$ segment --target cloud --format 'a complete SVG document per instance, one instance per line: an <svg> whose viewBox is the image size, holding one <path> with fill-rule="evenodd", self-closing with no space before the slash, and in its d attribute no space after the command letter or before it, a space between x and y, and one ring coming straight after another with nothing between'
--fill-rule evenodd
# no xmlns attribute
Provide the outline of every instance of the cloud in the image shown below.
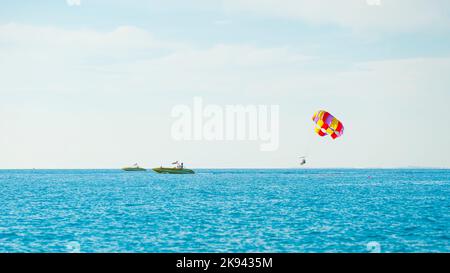
<svg viewBox="0 0 450 273"><path fill-rule="evenodd" d="M186 93L197 92L212 94L221 92L245 95L253 89L249 86L258 84L258 78L270 79L279 74L284 74L294 67L305 66L312 58L304 55L292 48L286 46L278 47L261 47L243 44L217 44L211 47L199 48L192 45L161 40L142 29L128 26L122 26L108 32L103 32L88 30L69 30L52 27L39 27L17 24L8 24L0 26L0 70L5 79L0 82L0 94L40 92L45 93L83 93L95 96L105 90L120 96L132 93L143 93L157 95L162 95L172 92Z"/></svg>
<svg viewBox="0 0 450 273"><path fill-rule="evenodd" d="M348 27L356 30L367 29L377 29L385 31L413 31L431 29L447 29L450 24L450 17L448 13L450 9L450 2L446 0L350 0L343 1L329 0L285 0L281 1L275 0L230 0L223 2L225 9L229 12L236 12L243 11L271 17L277 17L301 20L313 24L335 24L344 27Z"/></svg>
<svg viewBox="0 0 450 273"><path fill-rule="evenodd" d="M145 30L130 26L122 26L108 32L103 32L88 30L69 30L51 27L39 27L17 24L0 25L0 72L4 76L0 84L0 92L11 94L15 90L22 93L28 90L58 90L58 92L89 92L93 95L101 93L106 88L111 92L119 94L124 90L130 93L164 94L168 92L190 93L197 92L208 94L221 93L252 97L268 97L274 90L286 97L301 96L342 97L369 94L373 97L386 95L393 96L406 96L412 91L423 94L431 86L447 86L442 73L448 71L448 59L424 59L390 60L349 64L342 68L336 67L332 69L327 68L327 60L302 54L296 49L288 46L276 47L261 47L245 44L217 44L211 47L199 48L192 45L158 39Z"/></svg>
<svg viewBox="0 0 450 273"><path fill-rule="evenodd" d="M66 0L67 5L72 6L80 6L81 4L81 0Z"/></svg>
<svg viewBox="0 0 450 273"><path fill-rule="evenodd" d="M228 25L232 24L232 21L228 19L218 19L220 20L215 20L214 23L216 25Z"/></svg>
<svg viewBox="0 0 450 273"><path fill-rule="evenodd" d="M5 51L0 52L0 56L17 53L19 58L26 58L31 62L34 60L46 58L48 61L64 59L66 62L75 61L79 63L91 64L97 62L114 62L136 60L149 57L151 55L157 55L175 49L183 44L177 43L164 42L154 38L151 34L144 30L130 26L120 26L111 31L105 32L100 32L89 30L67 30L55 27L38 27L12 23L0 25L0 41L8 45L9 53Z"/></svg>

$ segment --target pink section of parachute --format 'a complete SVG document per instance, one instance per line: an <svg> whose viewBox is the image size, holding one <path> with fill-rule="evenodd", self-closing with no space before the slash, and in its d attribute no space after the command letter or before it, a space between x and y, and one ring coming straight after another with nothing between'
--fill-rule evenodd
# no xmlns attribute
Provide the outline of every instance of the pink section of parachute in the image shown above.
<svg viewBox="0 0 450 273"><path fill-rule="evenodd" d="M326 111L322 110L318 111L313 115L312 120L315 122L316 126L315 130L318 135L322 137L326 135L330 135L332 139L335 139L343 135L344 129L344 127L342 123L332 115Z"/></svg>

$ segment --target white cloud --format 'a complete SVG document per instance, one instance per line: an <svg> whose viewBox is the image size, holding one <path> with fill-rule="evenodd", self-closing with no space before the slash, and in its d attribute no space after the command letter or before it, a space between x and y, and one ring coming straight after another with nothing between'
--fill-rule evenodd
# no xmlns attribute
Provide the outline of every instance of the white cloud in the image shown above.
<svg viewBox="0 0 450 273"><path fill-rule="evenodd" d="M230 12L243 11L269 16L289 18L302 20L314 24L334 24L358 30L363 29L379 29L387 31L413 31L434 28L443 28L448 29L450 22L449 9L450 11L450 1L444 0L381 0L379 5L369 5L367 0L348 0L342 1L328 0L228 0L223 2L225 9Z"/></svg>
<svg viewBox="0 0 450 273"><path fill-rule="evenodd" d="M250 68L256 70L267 69L272 70L287 66L298 65L308 62L310 58L295 52L288 47L268 48L260 48L249 45L229 45L221 44L208 48L200 49L181 43L166 42L156 39L146 31L135 27L121 27L109 32L99 32L87 30L68 30L46 27L36 27L14 24L0 25L0 42L8 46L0 51L0 69L4 75L9 75L1 84L5 85L10 84L10 88L2 88L3 92L9 92L13 89L57 89L62 92L80 85L79 81L67 83L75 74L79 78L81 73L91 81L89 89L104 86L106 78L122 79L110 89L114 90L131 82L137 90L147 89L162 92L166 90L183 89L187 91L197 88L198 84L216 90L239 84L238 78L228 83L229 76L245 70L247 74ZM220 80L222 88L206 84ZM17 81L17 76L27 76L27 81ZM198 78L204 73L209 73L208 77Z"/></svg>
<svg viewBox="0 0 450 273"><path fill-rule="evenodd" d="M118 27L112 31L106 32L100 32L89 30L67 30L55 27L38 27L12 23L0 26L0 41L4 41L12 46L19 47L26 45L31 48L50 47L70 47L79 48L84 50L107 49L145 49L170 47L174 45L167 43L163 43L153 38L147 31L131 26L122 26Z"/></svg>
<svg viewBox="0 0 450 273"><path fill-rule="evenodd" d="M81 0L66 0L67 5L72 6L80 6L81 4Z"/></svg>
<svg viewBox="0 0 450 273"><path fill-rule="evenodd" d="M232 24L232 21L228 19L218 19L220 20L215 20L214 23L216 25L228 25Z"/></svg>

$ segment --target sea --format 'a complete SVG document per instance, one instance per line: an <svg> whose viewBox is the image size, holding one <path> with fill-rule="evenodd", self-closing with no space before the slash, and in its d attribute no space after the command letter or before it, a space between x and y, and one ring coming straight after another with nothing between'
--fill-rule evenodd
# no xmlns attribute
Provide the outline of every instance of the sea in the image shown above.
<svg viewBox="0 0 450 273"><path fill-rule="evenodd" d="M159 252L214 252L252 253L256 252L303 253L344 253L389 252L400 253L423 252L450 252L450 170L444 169L198 169L194 175L181 175L159 174L152 172L126 172L118 170L0 170L0 252L26 253L85 252L92 253Z"/></svg>

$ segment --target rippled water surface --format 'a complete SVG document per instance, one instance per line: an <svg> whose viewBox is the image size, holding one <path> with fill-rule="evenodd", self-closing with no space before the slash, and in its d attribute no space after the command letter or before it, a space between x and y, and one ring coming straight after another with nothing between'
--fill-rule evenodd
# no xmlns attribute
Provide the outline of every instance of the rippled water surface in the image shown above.
<svg viewBox="0 0 450 273"><path fill-rule="evenodd" d="M450 170L354 170L350 169L306 170L198 170L196 175L161 175L150 172L126 172L111 170L22 170L0 171L0 252L65 252L70 251L93 252L365 252L369 251L394 252L450 252Z"/></svg>

